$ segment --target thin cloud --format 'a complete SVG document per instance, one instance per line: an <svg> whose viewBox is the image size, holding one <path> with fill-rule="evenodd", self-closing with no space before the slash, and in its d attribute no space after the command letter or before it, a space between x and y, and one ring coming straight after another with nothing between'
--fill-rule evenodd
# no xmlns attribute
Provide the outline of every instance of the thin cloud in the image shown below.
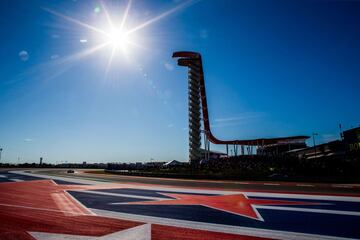
<svg viewBox="0 0 360 240"><path fill-rule="evenodd" d="M165 61L164 66L168 71L173 71L174 70L174 66L170 63L166 62Z"/></svg>
<svg viewBox="0 0 360 240"><path fill-rule="evenodd" d="M51 55L50 59L53 60L59 58L59 55L57 54L53 54L55 55Z"/></svg>
<svg viewBox="0 0 360 240"><path fill-rule="evenodd" d="M27 61L29 59L29 55L27 51L23 50L19 52L19 57L21 61Z"/></svg>
<svg viewBox="0 0 360 240"><path fill-rule="evenodd" d="M227 122L235 122L242 121L250 119L259 118L263 116L264 115L263 113L253 112L248 112L250 113L246 113L238 114L235 116L223 118L216 118L214 121L218 123Z"/></svg>
<svg viewBox="0 0 360 240"><path fill-rule="evenodd" d="M218 128L225 127L234 126L238 126L246 123L244 122L220 122L222 123L217 123L209 125L213 128Z"/></svg>
<svg viewBox="0 0 360 240"><path fill-rule="evenodd" d="M248 123L250 119L251 120L253 121L256 119L262 118L264 115L264 113L258 112L245 112L247 113L238 114L235 116L228 117L222 118L218 118L214 119L214 123L210 125L212 126L211 127L215 128L232 126L236 126Z"/></svg>
<svg viewBox="0 0 360 240"><path fill-rule="evenodd" d="M33 142L35 140L31 138L26 138L25 137L24 142Z"/></svg>
<svg viewBox="0 0 360 240"><path fill-rule="evenodd" d="M200 38L205 39L209 38L208 37L208 31L206 29L202 29L199 34Z"/></svg>

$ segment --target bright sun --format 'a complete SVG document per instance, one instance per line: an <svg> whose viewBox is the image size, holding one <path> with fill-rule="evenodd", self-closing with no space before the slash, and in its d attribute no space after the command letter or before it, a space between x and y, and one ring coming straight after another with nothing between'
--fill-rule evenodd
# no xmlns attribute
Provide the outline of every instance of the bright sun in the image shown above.
<svg viewBox="0 0 360 240"><path fill-rule="evenodd" d="M129 35L125 32L119 29L114 28L109 32L108 37L108 41L114 50L120 50L125 51L127 48L131 40Z"/></svg>

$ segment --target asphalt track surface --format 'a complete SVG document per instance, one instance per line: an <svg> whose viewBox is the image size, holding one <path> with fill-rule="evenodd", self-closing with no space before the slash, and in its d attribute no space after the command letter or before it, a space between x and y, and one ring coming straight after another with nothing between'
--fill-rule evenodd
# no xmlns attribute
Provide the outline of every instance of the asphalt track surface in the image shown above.
<svg viewBox="0 0 360 240"><path fill-rule="evenodd" d="M75 174L66 174L65 170L25 171L0 171L0 239L38 240L61 239L128 239L146 240L179 239L294 239L360 239L360 207L359 186L355 184L350 185L303 183L255 182L199 181L103 175L80 172Z"/></svg>
<svg viewBox="0 0 360 240"><path fill-rule="evenodd" d="M176 179L132 176L109 174L95 174L88 170L80 170L73 174L68 174L66 170L50 170L39 171L38 172L56 176L105 181L124 183L133 183L146 184L161 185L179 187L204 188L211 189L238 190L247 191L245 190L263 191L280 192L284 191L296 193L309 193L340 194L360 195L360 184L335 184L314 183L292 182L279 182L273 181L269 182L253 181L234 181L198 180Z"/></svg>

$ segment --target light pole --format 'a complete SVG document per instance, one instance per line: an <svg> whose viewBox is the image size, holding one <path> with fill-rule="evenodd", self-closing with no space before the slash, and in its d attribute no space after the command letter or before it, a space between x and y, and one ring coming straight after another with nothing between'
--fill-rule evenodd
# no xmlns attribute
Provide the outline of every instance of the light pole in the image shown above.
<svg viewBox="0 0 360 240"><path fill-rule="evenodd" d="M340 122L339 126L340 134L340 138L343 142L344 139L342 130L342 126Z"/></svg>
<svg viewBox="0 0 360 240"><path fill-rule="evenodd" d="M318 133L312 133L313 139L314 154L314 158L316 158L317 153L315 141L315 136L318 136Z"/></svg>
<svg viewBox="0 0 360 240"><path fill-rule="evenodd" d="M3 150L3 148L0 148L0 163L1 161L1 154Z"/></svg>

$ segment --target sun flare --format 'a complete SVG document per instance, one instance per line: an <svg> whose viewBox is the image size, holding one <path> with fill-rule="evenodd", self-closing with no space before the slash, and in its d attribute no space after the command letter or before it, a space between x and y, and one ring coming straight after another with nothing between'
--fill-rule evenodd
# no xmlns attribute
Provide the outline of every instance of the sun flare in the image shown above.
<svg viewBox="0 0 360 240"><path fill-rule="evenodd" d="M119 50L126 51L127 48L131 41L131 39L129 35L124 31L120 29L113 28L109 33L107 37L108 42L114 50Z"/></svg>
<svg viewBox="0 0 360 240"><path fill-rule="evenodd" d="M84 50L76 55L78 59L83 58L96 52L106 47L111 49L106 69L106 74L109 70L115 57L125 57L125 59L129 60L130 55L133 55L133 50L136 48L144 49L144 46L136 41L140 39L137 33L142 29L147 27L152 24L175 12L192 4L194 0L187 0L180 4L156 16L129 29L128 20L130 9L132 4L132 0L128 0L127 4L123 12L119 18L119 14L114 14L114 10L111 15L104 2L100 0L100 6L94 10L96 14L101 14L106 19L106 23L101 27L87 23L47 8L43 9L52 14L89 30L95 34L93 39L81 39L80 43L89 45L89 49Z"/></svg>

